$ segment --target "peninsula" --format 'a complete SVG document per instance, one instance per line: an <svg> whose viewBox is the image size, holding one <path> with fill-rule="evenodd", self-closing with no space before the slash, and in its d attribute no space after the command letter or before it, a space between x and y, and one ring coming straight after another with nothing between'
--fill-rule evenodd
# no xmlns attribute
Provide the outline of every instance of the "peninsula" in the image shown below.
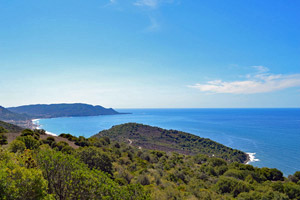
<svg viewBox="0 0 300 200"><path fill-rule="evenodd" d="M125 113L120 113L111 108L105 108L99 105L95 106L87 104L80 103L76 103L72 104L63 103L61 104L46 104L26 105L22 106L5 108L0 106L0 120L4 121L21 126L27 128L35 128L31 120L39 118L47 118L68 117L91 116L106 115L127 114Z"/></svg>

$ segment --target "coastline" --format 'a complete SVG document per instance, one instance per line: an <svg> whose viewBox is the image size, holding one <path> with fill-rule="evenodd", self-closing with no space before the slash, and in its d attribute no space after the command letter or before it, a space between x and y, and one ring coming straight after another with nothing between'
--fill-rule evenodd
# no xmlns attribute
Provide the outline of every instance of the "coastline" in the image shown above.
<svg viewBox="0 0 300 200"><path fill-rule="evenodd" d="M256 162L261 161L259 159L255 158L255 154L257 153L248 153L250 152L246 153L247 157L247 161L246 159L245 164L249 164L253 162Z"/></svg>
<svg viewBox="0 0 300 200"><path fill-rule="evenodd" d="M247 158L244 162L244 164L252 164L250 163L261 161L255 157L255 155L256 153L245 152L245 153L247 157ZM32 119L31 121L33 125L33 128L40 129L42 129L40 123L39 125L39 120L41 119ZM58 135L45 130L47 135L54 136L58 136Z"/></svg>
<svg viewBox="0 0 300 200"><path fill-rule="evenodd" d="M39 124L39 120L41 119L33 119L31 120L34 128L37 129L42 129ZM52 136L59 136L55 134L45 130L46 134Z"/></svg>

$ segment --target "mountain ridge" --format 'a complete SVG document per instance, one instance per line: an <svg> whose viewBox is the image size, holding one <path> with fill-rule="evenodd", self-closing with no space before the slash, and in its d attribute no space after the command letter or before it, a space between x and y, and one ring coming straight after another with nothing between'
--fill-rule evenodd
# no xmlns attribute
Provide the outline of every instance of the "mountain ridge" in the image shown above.
<svg viewBox="0 0 300 200"><path fill-rule="evenodd" d="M13 112L8 109L1 106L0 107L0 120L7 121L23 121L28 120L31 118L28 115L24 114L17 113Z"/></svg>
<svg viewBox="0 0 300 200"><path fill-rule="evenodd" d="M10 111L15 112L21 114L26 114L32 117L33 118L45 118L66 117L87 116L108 115L121 114L123 114L118 112L111 108L105 108L99 105L95 106L89 104L79 103L71 103L73 104L65 103L62 103L58 104L41 104L25 105L16 107L12 107L6 108Z"/></svg>

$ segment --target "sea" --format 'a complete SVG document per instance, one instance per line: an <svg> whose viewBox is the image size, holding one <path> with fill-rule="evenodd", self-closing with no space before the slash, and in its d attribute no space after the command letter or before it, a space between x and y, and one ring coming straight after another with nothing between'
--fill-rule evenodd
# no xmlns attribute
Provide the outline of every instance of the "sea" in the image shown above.
<svg viewBox="0 0 300 200"><path fill-rule="evenodd" d="M178 130L186 132L202 137L211 139L232 148L241 150L251 154L251 161L249 164L259 167L277 168L283 172L285 176L292 174L296 171L300 171L300 109L296 108L284 109L255 109L250 109L117 109L117 111L130 114L77 117L56 118L35 120L34 123L38 124L41 128L51 133L58 135L62 133L69 133L76 136L90 137L105 129L108 129L115 125L130 122L141 123L162 128Z"/></svg>

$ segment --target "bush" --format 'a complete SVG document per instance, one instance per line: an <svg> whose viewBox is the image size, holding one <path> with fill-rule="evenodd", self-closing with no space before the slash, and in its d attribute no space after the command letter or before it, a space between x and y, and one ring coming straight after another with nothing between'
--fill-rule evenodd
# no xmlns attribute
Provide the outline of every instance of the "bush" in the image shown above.
<svg viewBox="0 0 300 200"><path fill-rule="evenodd" d="M48 144L51 148L54 148L56 144L55 139L54 137L50 136L49 138L48 136L46 140L42 140L42 141L44 144Z"/></svg>
<svg viewBox="0 0 300 200"><path fill-rule="evenodd" d="M86 164L87 164L90 169L99 169L110 174L112 174L112 160L107 154L96 147L86 147L79 150L78 153L79 158Z"/></svg>
<svg viewBox="0 0 300 200"><path fill-rule="evenodd" d="M150 181L147 175L140 175L137 180L137 184L138 183L142 185L149 185L150 183Z"/></svg>
<svg viewBox="0 0 300 200"><path fill-rule="evenodd" d="M55 149L58 149L56 150L60 151L65 147L69 146L69 144L67 142L61 141L57 143L56 142Z"/></svg>
<svg viewBox="0 0 300 200"><path fill-rule="evenodd" d="M77 158L72 155L62 154L64 153L51 150L41 150L38 154L37 158L39 166L42 170L45 178L48 182L48 192L55 195L55 199L148 199L146 194L142 189L137 186L120 187L118 184L108 177L105 173L95 169L91 170Z"/></svg>
<svg viewBox="0 0 300 200"><path fill-rule="evenodd" d="M18 152L23 152L26 148L26 146L24 142L19 140L14 140L14 141L10 143L9 148L10 151L15 153Z"/></svg>
<svg viewBox="0 0 300 200"><path fill-rule="evenodd" d="M296 183L288 182L290 183L285 183L284 186L284 193L287 194L290 199L300 199L300 185L294 184Z"/></svg>
<svg viewBox="0 0 300 200"><path fill-rule="evenodd" d="M4 145L8 144L7 139L7 135L6 137L5 133L0 133L0 145Z"/></svg>
<svg viewBox="0 0 300 200"><path fill-rule="evenodd" d="M8 133L8 130L2 127L0 127L0 133Z"/></svg>
<svg viewBox="0 0 300 200"><path fill-rule="evenodd" d="M25 129L21 132L21 136L30 136L34 137L34 139L38 140L40 137L40 132L37 130L33 131L30 129Z"/></svg>
<svg viewBox="0 0 300 200"><path fill-rule="evenodd" d="M16 139L19 140L23 142L24 142L24 143L26 147L26 149L32 149L30 150L37 149L39 147L40 143L40 142L33 137L29 135L25 136L19 137Z"/></svg>
<svg viewBox="0 0 300 200"><path fill-rule="evenodd" d="M227 193L231 193L235 197L239 194L243 192L248 192L250 189L249 185L246 183L242 181L239 181L233 178L225 177L221 177L218 181L216 185L216 188L218 192L222 194Z"/></svg>
<svg viewBox="0 0 300 200"><path fill-rule="evenodd" d="M0 199L9 199L24 200L22 199L31 200L37 200L46 199L47 195L49 197L47 193L47 181L43 178L42 173L39 169L29 169L25 167L20 166L20 165L14 155L15 154L10 154L9 156L11 160L4 162L0 162Z"/></svg>

